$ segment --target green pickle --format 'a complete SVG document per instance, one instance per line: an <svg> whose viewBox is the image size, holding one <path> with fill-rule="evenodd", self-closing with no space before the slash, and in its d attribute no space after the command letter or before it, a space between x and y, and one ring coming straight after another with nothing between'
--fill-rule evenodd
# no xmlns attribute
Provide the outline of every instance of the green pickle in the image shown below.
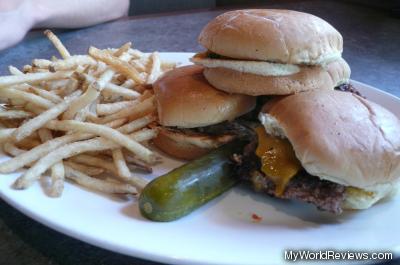
<svg viewBox="0 0 400 265"><path fill-rule="evenodd" d="M204 156L175 169L168 173L153 180L143 190L139 199L139 207L142 215L150 220L163 222L176 220L186 215L207 202L221 194L239 181L234 176L234 168L230 158L233 153L241 153L245 143L244 141L234 141L220 147Z"/></svg>

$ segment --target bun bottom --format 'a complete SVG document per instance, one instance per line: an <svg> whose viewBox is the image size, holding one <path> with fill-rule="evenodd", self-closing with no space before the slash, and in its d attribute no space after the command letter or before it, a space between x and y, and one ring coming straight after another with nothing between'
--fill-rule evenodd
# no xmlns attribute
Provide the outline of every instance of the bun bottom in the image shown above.
<svg viewBox="0 0 400 265"><path fill-rule="evenodd" d="M381 184L376 187L374 191L368 191L360 189L351 188L347 188L346 193L346 197L342 205L342 208L348 210L358 210L367 209L381 200L385 198L393 196L398 190L398 185L386 184Z"/></svg>
<svg viewBox="0 0 400 265"><path fill-rule="evenodd" d="M334 87L343 83L348 82L350 75L350 69L345 60L341 59L330 63L325 66L301 66L300 72L291 75L281 76L266 76L253 74L220 67L204 69L204 75L210 84L219 89L231 93L245 94L254 96L265 95L287 95L311 90L334 89Z"/></svg>
<svg viewBox="0 0 400 265"><path fill-rule="evenodd" d="M192 160L200 157L210 152L213 148L200 147L195 145L188 141L185 141L185 137L190 137L192 136L187 136L182 133L178 136L176 131L172 132L167 129L161 129L157 137L153 141L156 147L165 153L173 157L184 160Z"/></svg>

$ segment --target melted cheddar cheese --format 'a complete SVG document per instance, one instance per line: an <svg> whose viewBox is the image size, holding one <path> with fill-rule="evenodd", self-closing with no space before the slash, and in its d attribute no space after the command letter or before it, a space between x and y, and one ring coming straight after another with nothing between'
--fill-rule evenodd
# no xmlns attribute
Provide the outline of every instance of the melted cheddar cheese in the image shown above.
<svg viewBox="0 0 400 265"><path fill-rule="evenodd" d="M275 193L278 196L282 195L288 182L289 182L291 178L295 176L297 172L301 169L301 165L299 161L296 157L293 149L290 143L287 139L283 139L276 137L267 134L264 128L261 126L255 129L258 136L258 146L256 150L256 154L261 160L261 171L270 179L275 183L276 187Z"/></svg>

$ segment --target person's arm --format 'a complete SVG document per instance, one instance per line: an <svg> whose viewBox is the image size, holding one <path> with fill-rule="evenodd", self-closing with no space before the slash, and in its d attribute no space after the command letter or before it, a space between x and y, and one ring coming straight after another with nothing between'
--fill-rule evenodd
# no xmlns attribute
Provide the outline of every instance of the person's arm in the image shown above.
<svg viewBox="0 0 400 265"><path fill-rule="evenodd" d="M84 27L111 20L127 15L130 0L71 0L67 1L63 0L0 0L0 50L15 44L20 41L31 28L40 28L51 27L67 28Z"/></svg>
<svg viewBox="0 0 400 265"><path fill-rule="evenodd" d="M95 24L116 19L123 16L127 15L129 6L129 0L67 0L69 1L61 0L30 0L35 7L34 7L37 14L35 27L49 27L70 28L90 26Z"/></svg>

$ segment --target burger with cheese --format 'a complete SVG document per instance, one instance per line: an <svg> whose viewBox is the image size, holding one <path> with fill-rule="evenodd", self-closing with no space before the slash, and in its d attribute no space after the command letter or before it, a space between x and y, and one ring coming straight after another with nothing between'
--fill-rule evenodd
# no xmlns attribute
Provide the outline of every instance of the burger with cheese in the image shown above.
<svg viewBox="0 0 400 265"><path fill-rule="evenodd" d="M256 190L278 198L295 199L314 204L320 209L335 213L341 213L343 209L365 209L394 192L400 178L400 120L388 110L353 93L330 90L318 90L305 92L273 99L265 104L259 115L259 119L262 125L256 129L258 141L241 156L236 156L239 177L252 182Z"/></svg>
<svg viewBox="0 0 400 265"><path fill-rule="evenodd" d="M194 65L177 68L167 73L153 84L157 106L159 122L162 126L158 135L154 142L157 147L166 153L175 157L182 159L190 160L201 156L213 149L236 138L242 131L241 126L233 121L237 118L251 111L255 106L256 102L255 97L246 95L232 94L217 90L209 84L203 75L203 67Z"/></svg>
<svg viewBox="0 0 400 265"><path fill-rule="evenodd" d="M331 89L342 84L347 83L350 75L350 68L341 57L343 46L343 39L339 32L324 20L313 15L290 10L258 9L228 11L215 18L206 25L199 36L198 40L208 51L196 54L192 59L193 63L204 66L204 77L216 88L231 93L247 94L255 96L262 95L284 95L311 90Z"/></svg>

